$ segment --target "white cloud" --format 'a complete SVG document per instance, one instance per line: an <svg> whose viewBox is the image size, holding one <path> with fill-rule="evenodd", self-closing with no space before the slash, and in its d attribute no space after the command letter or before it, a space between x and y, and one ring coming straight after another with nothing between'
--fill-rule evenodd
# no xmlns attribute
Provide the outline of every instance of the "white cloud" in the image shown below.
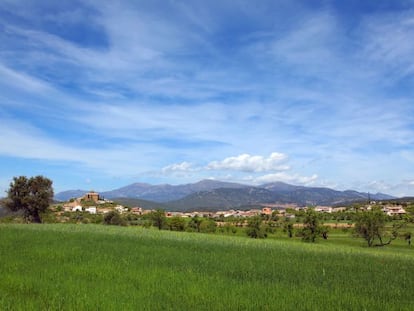
<svg viewBox="0 0 414 311"><path fill-rule="evenodd" d="M288 170L290 167L281 163L287 159L287 155L283 154L284 153L273 152L270 156L266 158L262 156L255 155L243 154L233 157L229 157L221 161L214 161L209 163L206 168L212 170L230 170L248 172L278 171Z"/></svg>
<svg viewBox="0 0 414 311"><path fill-rule="evenodd" d="M185 162L174 164L169 165L161 169L164 174L167 174L179 172L190 172L195 170L195 169L191 163L187 162L183 161Z"/></svg>

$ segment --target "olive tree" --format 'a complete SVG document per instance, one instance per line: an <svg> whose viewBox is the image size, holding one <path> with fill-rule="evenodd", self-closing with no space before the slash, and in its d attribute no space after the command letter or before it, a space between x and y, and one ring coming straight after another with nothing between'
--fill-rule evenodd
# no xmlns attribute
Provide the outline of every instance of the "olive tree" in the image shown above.
<svg viewBox="0 0 414 311"><path fill-rule="evenodd" d="M361 211L357 213L355 227L355 231L356 235L362 237L367 241L368 247L377 246L384 246L389 244L398 237L398 230L404 226L405 222L398 223L394 223L392 230L388 233L385 227L388 217L380 208L375 208L372 210Z"/></svg>
<svg viewBox="0 0 414 311"><path fill-rule="evenodd" d="M41 213L45 211L53 201L53 194L52 181L45 177L39 176L28 178L25 176L20 176L18 177L14 177L7 192L7 197L5 201L5 206L12 211L17 211L21 210L26 220L37 223L41 223Z"/></svg>
<svg viewBox="0 0 414 311"><path fill-rule="evenodd" d="M321 234L321 228L319 217L315 210L310 208L306 210L304 217L303 224L303 228L301 232L302 238L304 241L309 242L315 242L317 237Z"/></svg>
<svg viewBox="0 0 414 311"><path fill-rule="evenodd" d="M248 221L246 232L247 235L252 238L266 238L267 234L262 223L262 218L259 216L253 216L255 217L251 217Z"/></svg>
<svg viewBox="0 0 414 311"><path fill-rule="evenodd" d="M125 220L118 211L113 210L105 214L104 219L104 224L111 225L115 225L126 226L127 224Z"/></svg>
<svg viewBox="0 0 414 311"><path fill-rule="evenodd" d="M175 216L168 219L167 224L170 230L173 231L184 231L186 227L186 223L185 219L179 216Z"/></svg>
<svg viewBox="0 0 414 311"><path fill-rule="evenodd" d="M165 226L166 222L166 220L165 211L161 209L157 209L149 214L149 216L152 221L154 226L158 228L160 231Z"/></svg>

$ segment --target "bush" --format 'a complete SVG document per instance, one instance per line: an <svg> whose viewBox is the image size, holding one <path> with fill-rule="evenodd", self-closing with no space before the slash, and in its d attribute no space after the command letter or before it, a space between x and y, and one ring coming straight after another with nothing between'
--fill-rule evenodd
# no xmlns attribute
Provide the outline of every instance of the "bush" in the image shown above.
<svg viewBox="0 0 414 311"><path fill-rule="evenodd" d="M186 227L186 221L182 217L174 216L168 220L168 225L171 231L184 231Z"/></svg>
<svg viewBox="0 0 414 311"><path fill-rule="evenodd" d="M117 225L126 226L126 222L122 217L119 212L115 211L111 211L104 215L104 224L111 225Z"/></svg>
<svg viewBox="0 0 414 311"><path fill-rule="evenodd" d="M203 219L203 220L200 225L200 232L208 233L212 233L216 232L217 226L216 222L214 220L210 219Z"/></svg>
<svg viewBox="0 0 414 311"><path fill-rule="evenodd" d="M248 222L246 233L249 237L254 238L265 238L267 237L267 233L266 233L264 228L262 224L262 220L260 216L256 216L249 219Z"/></svg>
<svg viewBox="0 0 414 311"><path fill-rule="evenodd" d="M305 215L303 223L303 229L301 230L302 240L308 242L315 242L318 236L321 232L321 226L319 220L320 215L317 214L314 210L315 209L308 209L305 214ZM327 231L326 233L326 238L327 236Z"/></svg>

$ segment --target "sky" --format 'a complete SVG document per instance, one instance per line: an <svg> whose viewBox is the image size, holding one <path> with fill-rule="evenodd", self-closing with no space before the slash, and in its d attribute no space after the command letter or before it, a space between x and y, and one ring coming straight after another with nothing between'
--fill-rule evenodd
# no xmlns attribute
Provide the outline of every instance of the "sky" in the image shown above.
<svg viewBox="0 0 414 311"><path fill-rule="evenodd" d="M396 0L302 1L289 0L267 1L197 1L164 0L118 1L89 0L51 1L1 0L0 5L0 194L6 191L13 176L45 176L53 180L55 192L73 189L103 191L118 188L135 182L180 184L195 182L206 178L257 185L277 181L298 185L328 187L339 190L351 189L371 193L382 192L397 196L414 195L414 1Z"/></svg>

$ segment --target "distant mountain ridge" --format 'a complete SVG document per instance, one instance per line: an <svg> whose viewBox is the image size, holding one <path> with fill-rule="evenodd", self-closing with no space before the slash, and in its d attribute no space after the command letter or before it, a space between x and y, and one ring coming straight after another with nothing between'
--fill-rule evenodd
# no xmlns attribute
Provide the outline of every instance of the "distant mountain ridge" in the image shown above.
<svg viewBox="0 0 414 311"><path fill-rule="evenodd" d="M117 200L132 203L144 202L148 208L159 207L171 210L189 210L200 209L211 210L236 208L267 203L293 203L301 206L312 205L332 205L355 201L368 200L368 194L351 190L341 191L320 187L309 187L292 185L281 182L268 183L260 186L255 186L211 180L203 180L196 183L179 185L171 185L167 184L155 185L143 183L136 183L117 189L100 193L104 198ZM55 199L65 201L75 197L80 197L89 191L79 190L70 190L56 194ZM379 193L370 195L371 200L382 200L395 198L386 194Z"/></svg>
<svg viewBox="0 0 414 311"><path fill-rule="evenodd" d="M248 186L240 184L224 182L212 180L203 180L196 183L179 185L171 185L167 184L155 185L136 183L114 190L102 193L102 196L109 198L119 198L123 197L132 198L137 198L159 202L166 202L180 199L195 192L202 191L209 191L220 188L242 188Z"/></svg>
<svg viewBox="0 0 414 311"><path fill-rule="evenodd" d="M191 194L181 199L175 201L171 201L166 203L170 208L178 210L191 210L200 209L209 210L226 209L246 207L248 206L257 205L261 203L266 203L273 202L275 198L275 194L268 190L263 188L249 186L251 187L237 188L221 188L208 191L202 191Z"/></svg>
<svg viewBox="0 0 414 311"><path fill-rule="evenodd" d="M81 190L77 189L79 190L69 190L57 193L56 195L55 193L54 199L58 201L67 201L73 198L77 198L81 197L87 193L89 192L86 190Z"/></svg>

